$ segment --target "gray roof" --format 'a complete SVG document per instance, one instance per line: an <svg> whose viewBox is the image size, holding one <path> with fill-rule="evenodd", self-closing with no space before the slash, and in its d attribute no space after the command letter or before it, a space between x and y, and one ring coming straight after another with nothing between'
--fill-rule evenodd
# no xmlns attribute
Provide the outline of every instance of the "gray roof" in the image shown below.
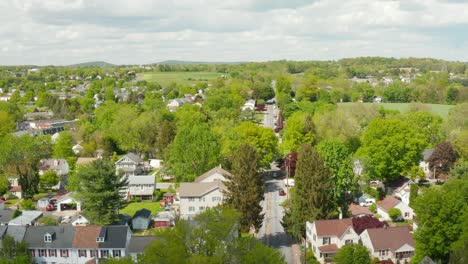
<svg viewBox="0 0 468 264"><path fill-rule="evenodd" d="M154 241L157 238L154 236L132 236L130 242L128 250L131 253L142 253L148 247L150 243Z"/></svg>
<svg viewBox="0 0 468 264"><path fill-rule="evenodd" d="M2 226L0 226L0 240L4 238L3 237L6 232L8 226L4 225Z"/></svg>
<svg viewBox="0 0 468 264"><path fill-rule="evenodd" d="M153 218L154 221L170 221L175 219L175 216L173 212L169 211L160 211L162 212L158 212Z"/></svg>
<svg viewBox="0 0 468 264"><path fill-rule="evenodd" d="M15 241L19 242L23 240L25 236L26 230L26 226L13 226L9 225L7 229L6 235L13 237L15 240Z"/></svg>
<svg viewBox="0 0 468 264"><path fill-rule="evenodd" d="M131 232L128 226L103 226L101 230L101 234L100 235L101 237L105 237L105 241L99 243L99 248L126 248L126 245L128 232Z"/></svg>
<svg viewBox="0 0 468 264"><path fill-rule="evenodd" d="M13 216L14 212L13 210L7 209L2 209L4 210L0 210L0 223L6 223L10 222Z"/></svg>
<svg viewBox="0 0 468 264"><path fill-rule="evenodd" d="M138 164L143 163L143 160L139 157L136 155L132 153L129 153L127 154L116 162L116 164L118 164L125 158L127 158L134 162Z"/></svg>
<svg viewBox="0 0 468 264"><path fill-rule="evenodd" d="M134 214L133 219L140 217L147 219L151 217L151 211L147 209L144 208L139 210Z"/></svg>
<svg viewBox="0 0 468 264"><path fill-rule="evenodd" d="M194 183L196 182L188 183L181 183L179 189L178 188L179 196L182 197L199 197L204 195L218 188L225 190L227 190L225 186L221 181L217 180L216 181L210 182L206 182Z"/></svg>
<svg viewBox="0 0 468 264"><path fill-rule="evenodd" d="M26 231L25 235L24 240L28 242L30 248L72 248L75 231L74 227L68 226L29 226ZM47 234L52 235L52 242L45 242L43 237Z"/></svg>
<svg viewBox="0 0 468 264"><path fill-rule="evenodd" d="M424 161L428 161L429 159L432 155L434 151L434 149L426 149L425 151L424 149L423 156Z"/></svg>
<svg viewBox="0 0 468 264"><path fill-rule="evenodd" d="M136 176L129 176L128 179L128 185L132 185L147 184L155 184L155 175L140 175Z"/></svg>
<svg viewBox="0 0 468 264"><path fill-rule="evenodd" d="M40 217L41 217L43 213L40 211L23 211L21 215L14 219L9 222L9 225L30 225L36 220Z"/></svg>

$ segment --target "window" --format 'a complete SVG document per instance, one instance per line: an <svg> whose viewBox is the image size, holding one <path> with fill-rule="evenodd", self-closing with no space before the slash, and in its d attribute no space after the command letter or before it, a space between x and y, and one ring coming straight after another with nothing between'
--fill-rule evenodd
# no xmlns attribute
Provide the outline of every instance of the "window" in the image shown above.
<svg viewBox="0 0 468 264"><path fill-rule="evenodd" d="M345 245L350 244L354 243L353 242L353 240L349 239L347 240L345 240Z"/></svg>
<svg viewBox="0 0 468 264"><path fill-rule="evenodd" d="M191 212L195 211L195 207L191 206L189 208L189 212Z"/></svg>
<svg viewBox="0 0 468 264"><path fill-rule="evenodd" d="M379 250L379 256L385 256L386 255L386 251L384 250Z"/></svg>
<svg viewBox="0 0 468 264"><path fill-rule="evenodd" d="M405 212L404 217L407 217L405 218L409 217L409 212Z"/></svg>
<svg viewBox="0 0 468 264"><path fill-rule="evenodd" d="M199 208L200 211L203 211L204 209L203 205L202 207L201 205Z"/></svg>
<svg viewBox="0 0 468 264"><path fill-rule="evenodd" d="M323 237L323 245L327 245L330 244L330 237Z"/></svg>
<svg viewBox="0 0 468 264"><path fill-rule="evenodd" d="M44 235L44 242L52 242L52 235L47 233L47 234Z"/></svg>
<svg viewBox="0 0 468 264"><path fill-rule="evenodd" d="M82 249L83 250L78 250L78 257L85 257L86 258L87 257L87 253L86 250Z"/></svg>
<svg viewBox="0 0 468 264"><path fill-rule="evenodd" d="M194 197L190 197L188 200L190 201L188 202L194 202L195 200L195 198Z"/></svg>
<svg viewBox="0 0 468 264"><path fill-rule="evenodd" d="M212 197L212 202L214 202L221 201L221 197Z"/></svg>
<svg viewBox="0 0 468 264"><path fill-rule="evenodd" d="M98 250L90 250L90 257L94 258L92 257L98 257Z"/></svg>
<svg viewBox="0 0 468 264"><path fill-rule="evenodd" d="M104 242L104 237L97 237L96 240L96 242Z"/></svg>
<svg viewBox="0 0 468 264"><path fill-rule="evenodd" d="M35 249L30 249L29 251L31 256L34 257L35 257Z"/></svg>
<svg viewBox="0 0 468 264"><path fill-rule="evenodd" d="M101 250L101 258L108 258L109 252L108 250Z"/></svg>
<svg viewBox="0 0 468 264"><path fill-rule="evenodd" d="M59 251L61 252L60 253L61 257L68 257L69 256L68 249L63 249Z"/></svg>
<svg viewBox="0 0 468 264"><path fill-rule="evenodd" d="M316 247L314 245L313 247L313 251L315 254L316 251Z"/></svg>
<svg viewBox="0 0 468 264"><path fill-rule="evenodd" d="M113 250L113 257L121 257L121 251L119 250Z"/></svg>
<svg viewBox="0 0 468 264"><path fill-rule="evenodd" d="M50 257L56 257L57 255L56 249L49 249L48 252Z"/></svg>
<svg viewBox="0 0 468 264"><path fill-rule="evenodd" d="M39 252L38 256L41 257L45 256L46 254L46 250L44 249L39 249L39 250L38 254Z"/></svg>

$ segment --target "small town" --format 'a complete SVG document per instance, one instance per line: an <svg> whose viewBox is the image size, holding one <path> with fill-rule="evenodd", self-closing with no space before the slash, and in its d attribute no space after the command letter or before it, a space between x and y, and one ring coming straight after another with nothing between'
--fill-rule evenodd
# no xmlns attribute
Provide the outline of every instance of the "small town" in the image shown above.
<svg viewBox="0 0 468 264"><path fill-rule="evenodd" d="M466 36L468 4L463 1L379 1L339 3L335 0L294 2L249 0L217 2L137 1L10 0L0 3L0 15L10 21L0 28L0 264L195 264L200 263L225 264L460 264L468 263L468 64ZM440 32L441 27L457 35Z"/></svg>

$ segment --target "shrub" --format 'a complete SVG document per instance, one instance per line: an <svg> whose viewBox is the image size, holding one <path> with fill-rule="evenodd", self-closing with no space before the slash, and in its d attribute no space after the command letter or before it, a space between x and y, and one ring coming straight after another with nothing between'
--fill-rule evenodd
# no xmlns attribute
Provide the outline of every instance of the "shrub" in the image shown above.
<svg viewBox="0 0 468 264"><path fill-rule="evenodd" d="M19 210L15 210L13 214L12 219L13 219L21 215L22 213L23 212Z"/></svg>
<svg viewBox="0 0 468 264"><path fill-rule="evenodd" d="M370 205L368 209L372 212L375 213L377 210L377 206L374 202L371 206Z"/></svg>
<svg viewBox="0 0 468 264"><path fill-rule="evenodd" d="M25 199L21 201L20 205L23 210L34 210L35 208L35 206L32 200L29 199Z"/></svg>
<svg viewBox="0 0 468 264"><path fill-rule="evenodd" d="M402 216L401 210L397 208L391 208L388 212L389 215L392 220L392 221L396 222L401 220Z"/></svg>

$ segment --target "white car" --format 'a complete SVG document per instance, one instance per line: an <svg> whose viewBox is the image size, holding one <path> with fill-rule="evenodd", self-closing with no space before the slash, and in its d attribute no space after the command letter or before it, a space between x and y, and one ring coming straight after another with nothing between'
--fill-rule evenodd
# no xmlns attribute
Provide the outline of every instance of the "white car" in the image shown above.
<svg viewBox="0 0 468 264"><path fill-rule="evenodd" d="M368 207L375 203L375 199L367 199L363 202L360 202L359 205L363 207Z"/></svg>

